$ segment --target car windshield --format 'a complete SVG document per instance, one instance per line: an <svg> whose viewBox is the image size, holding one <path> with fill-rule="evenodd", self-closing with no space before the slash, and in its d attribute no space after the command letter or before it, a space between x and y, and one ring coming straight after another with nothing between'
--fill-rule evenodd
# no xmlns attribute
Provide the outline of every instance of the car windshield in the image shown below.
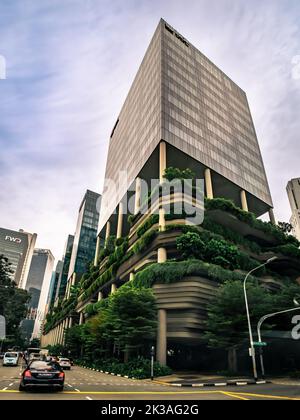
<svg viewBox="0 0 300 420"><path fill-rule="evenodd" d="M60 368L58 364L53 362L37 361L35 361L30 364L30 369L35 370L40 370L55 371L60 370Z"/></svg>
<svg viewBox="0 0 300 420"><path fill-rule="evenodd" d="M19 356L18 355L17 353L7 353L6 352L5 357L11 358L15 358Z"/></svg>
<svg viewBox="0 0 300 420"><path fill-rule="evenodd" d="M61 358L60 361L69 362L69 359L63 358Z"/></svg>

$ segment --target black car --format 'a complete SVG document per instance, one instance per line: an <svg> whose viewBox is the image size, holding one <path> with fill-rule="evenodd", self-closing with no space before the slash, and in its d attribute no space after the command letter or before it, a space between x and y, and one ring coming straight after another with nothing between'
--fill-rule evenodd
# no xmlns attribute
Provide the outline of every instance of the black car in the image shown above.
<svg viewBox="0 0 300 420"><path fill-rule="evenodd" d="M34 360L29 364L23 372L19 388L20 391L23 391L29 388L45 387L54 388L62 392L64 385L65 375L62 369L58 363L54 362L50 362L38 360Z"/></svg>

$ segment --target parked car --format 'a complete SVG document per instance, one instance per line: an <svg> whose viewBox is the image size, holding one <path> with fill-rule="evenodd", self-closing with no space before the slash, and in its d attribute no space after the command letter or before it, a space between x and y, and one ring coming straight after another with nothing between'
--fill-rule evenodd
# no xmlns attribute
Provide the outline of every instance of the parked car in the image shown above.
<svg viewBox="0 0 300 420"><path fill-rule="evenodd" d="M3 361L3 366L17 366L18 364L19 356L18 352L7 352L4 354Z"/></svg>
<svg viewBox="0 0 300 420"><path fill-rule="evenodd" d="M62 369L66 370L70 370L71 368L71 363L69 359L67 358L61 358L60 357L59 362L58 362Z"/></svg>
<svg viewBox="0 0 300 420"><path fill-rule="evenodd" d="M28 367L23 371L19 387L19 391L23 391L27 389L41 387L54 388L60 391L62 391L64 387L65 374L59 364L55 362L48 362L39 360L35 360L30 363Z"/></svg>
<svg viewBox="0 0 300 420"><path fill-rule="evenodd" d="M31 353L29 356L29 362L36 360L41 360L41 356L40 353Z"/></svg>

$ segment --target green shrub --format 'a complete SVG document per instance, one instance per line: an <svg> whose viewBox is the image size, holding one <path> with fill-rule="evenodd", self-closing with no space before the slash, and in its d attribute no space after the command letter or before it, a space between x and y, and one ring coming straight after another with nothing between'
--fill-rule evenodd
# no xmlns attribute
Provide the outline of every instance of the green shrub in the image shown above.
<svg viewBox="0 0 300 420"><path fill-rule="evenodd" d="M176 240L177 249L181 252L184 259L195 258L202 259L205 254L206 248L205 244L200 238L199 234L191 232L188 232L178 237Z"/></svg>
<svg viewBox="0 0 300 420"><path fill-rule="evenodd" d="M143 252L148 246L155 238L157 235L157 230L155 229L151 229L142 236L135 244L133 248L134 253L137 254Z"/></svg>

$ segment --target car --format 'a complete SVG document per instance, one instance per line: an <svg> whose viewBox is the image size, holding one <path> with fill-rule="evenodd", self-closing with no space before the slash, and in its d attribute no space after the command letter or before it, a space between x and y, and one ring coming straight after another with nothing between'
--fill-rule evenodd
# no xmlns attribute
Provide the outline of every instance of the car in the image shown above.
<svg viewBox="0 0 300 420"><path fill-rule="evenodd" d="M4 354L3 361L3 366L17 366L18 364L19 356L18 352L7 352Z"/></svg>
<svg viewBox="0 0 300 420"><path fill-rule="evenodd" d="M71 368L71 363L69 359L67 358L60 358L58 362L62 369L63 368L65 370L70 370Z"/></svg>
<svg viewBox="0 0 300 420"><path fill-rule="evenodd" d="M41 355L38 353L31 353L29 356L29 360L30 362L36 360L41 360Z"/></svg>
<svg viewBox="0 0 300 420"><path fill-rule="evenodd" d="M19 390L22 391L29 389L41 387L57 389L58 391L62 391L64 387L65 374L59 364L55 362L50 362L39 360L33 360L25 370L23 371L19 387Z"/></svg>

